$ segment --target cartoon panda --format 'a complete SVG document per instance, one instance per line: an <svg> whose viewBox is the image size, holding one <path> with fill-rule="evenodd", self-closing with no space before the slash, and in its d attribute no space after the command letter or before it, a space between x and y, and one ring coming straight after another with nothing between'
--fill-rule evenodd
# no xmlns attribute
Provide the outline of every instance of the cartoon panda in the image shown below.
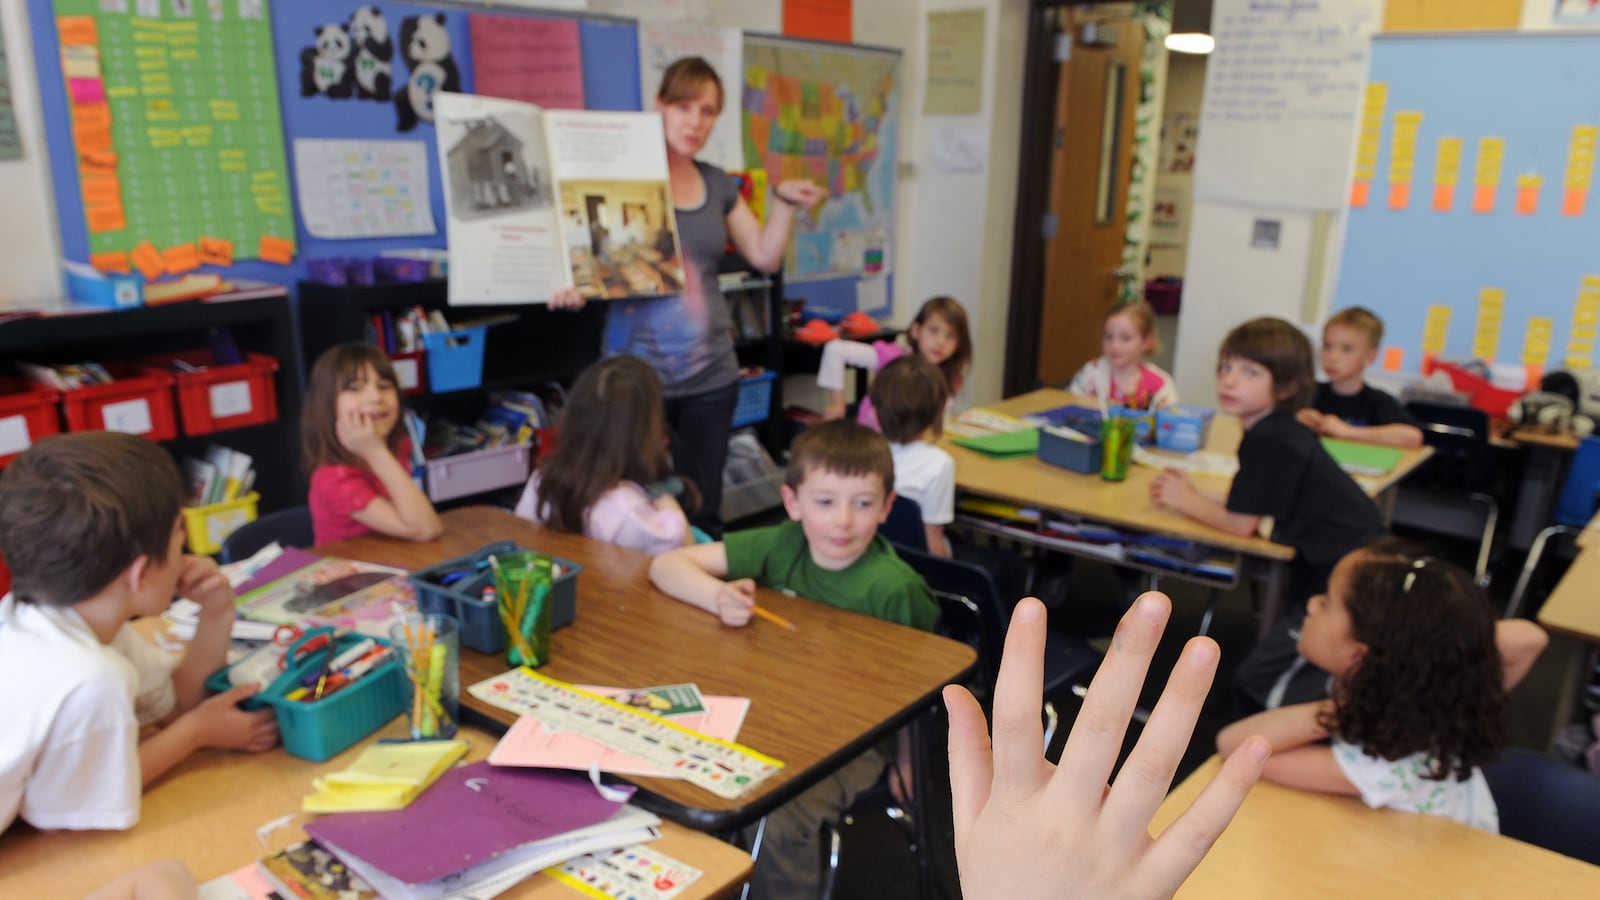
<svg viewBox="0 0 1600 900"><path fill-rule="evenodd" d="M378 7L368 5L357 8L350 18L348 30L354 52L352 65L357 98L385 101L390 100L391 64L394 48L387 22Z"/></svg>
<svg viewBox="0 0 1600 900"><path fill-rule="evenodd" d="M330 23L314 29L315 41L313 46L303 48L300 55L301 65L301 93L305 98L321 92L331 98L347 98L353 95L353 72L349 63L352 49L350 38L343 25Z"/></svg>
<svg viewBox="0 0 1600 900"><path fill-rule="evenodd" d="M410 72L404 87L396 92L395 99L398 117L398 131L405 132L412 130L419 120L433 122L433 95L440 90L456 92L461 91L459 71L451 54L451 38L445 27L446 17L442 12L431 15L404 17L399 30L400 53L409 66Z"/></svg>

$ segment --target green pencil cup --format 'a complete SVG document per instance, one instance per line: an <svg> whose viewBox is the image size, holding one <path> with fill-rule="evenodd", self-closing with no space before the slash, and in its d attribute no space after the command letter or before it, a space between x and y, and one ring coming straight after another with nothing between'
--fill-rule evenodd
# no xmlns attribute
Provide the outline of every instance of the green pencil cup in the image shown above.
<svg viewBox="0 0 1600 900"><path fill-rule="evenodd" d="M1126 479L1136 438L1139 418L1112 415L1102 419L1101 433L1103 446L1101 477L1107 481L1119 482Z"/></svg>
<svg viewBox="0 0 1600 900"><path fill-rule="evenodd" d="M552 558L543 554L525 551L519 551L496 556L494 579L501 618L508 635L507 659L510 665L540 667L549 661L552 608L552 590L555 578Z"/></svg>

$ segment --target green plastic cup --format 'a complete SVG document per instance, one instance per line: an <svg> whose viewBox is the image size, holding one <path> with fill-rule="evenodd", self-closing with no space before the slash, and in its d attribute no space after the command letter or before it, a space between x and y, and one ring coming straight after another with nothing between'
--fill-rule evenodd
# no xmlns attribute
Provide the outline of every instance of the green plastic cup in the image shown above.
<svg viewBox="0 0 1600 900"><path fill-rule="evenodd" d="M1101 425L1101 434L1103 445L1101 476L1103 480L1119 482L1127 478L1136 436L1138 422L1137 418L1111 415L1103 419Z"/></svg>
<svg viewBox="0 0 1600 900"><path fill-rule="evenodd" d="M552 560L548 557L531 551L520 551L497 556L495 580L502 621L508 632L507 661L514 666L540 667L550 659L551 593L554 577Z"/></svg>

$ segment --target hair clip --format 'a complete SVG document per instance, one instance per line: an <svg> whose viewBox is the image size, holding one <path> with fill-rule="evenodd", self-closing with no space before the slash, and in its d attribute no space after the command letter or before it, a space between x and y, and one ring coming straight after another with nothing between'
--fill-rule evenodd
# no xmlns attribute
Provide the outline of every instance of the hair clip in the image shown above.
<svg viewBox="0 0 1600 900"><path fill-rule="evenodd" d="M1418 576L1419 572L1425 568L1428 562L1427 558L1423 557L1412 561L1403 585L1402 594L1409 594Z"/></svg>

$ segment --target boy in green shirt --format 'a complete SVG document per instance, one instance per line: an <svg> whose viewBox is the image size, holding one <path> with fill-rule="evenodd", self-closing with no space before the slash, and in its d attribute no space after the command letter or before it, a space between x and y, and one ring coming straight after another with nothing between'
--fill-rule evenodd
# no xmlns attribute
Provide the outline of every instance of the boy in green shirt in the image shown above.
<svg viewBox="0 0 1600 900"><path fill-rule="evenodd" d="M876 528L886 519L893 500L894 466L889 444L882 435L854 422L836 420L809 427L793 443L782 494L789 521L776 526L728 534L724 541L677 548L654 558L650 568L651 581L664 592L718 616L725 625L740 627L749 624L757 584L900 624L931 631L937 619L938 607L922 578L898 557ZM889 755L874 747L769 816L751 882L752 898L817 897L820 878L819 823L825 817L836 818L858 793L876 783L883 772ZM908 746L902 741L901 757L907 758Z"/></svg>

